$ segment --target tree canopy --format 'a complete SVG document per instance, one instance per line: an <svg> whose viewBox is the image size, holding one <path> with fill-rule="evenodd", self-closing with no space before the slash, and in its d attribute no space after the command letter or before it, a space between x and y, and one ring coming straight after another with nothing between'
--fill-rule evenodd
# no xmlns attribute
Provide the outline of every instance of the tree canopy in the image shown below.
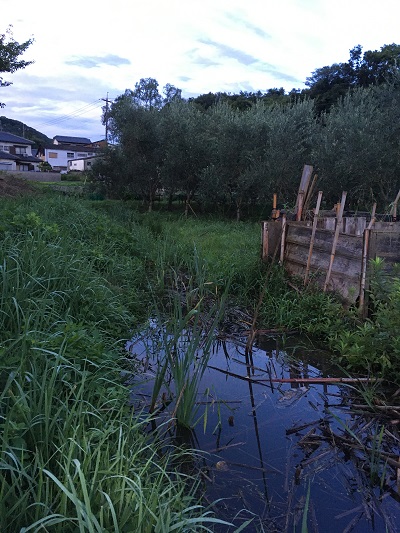
<svg viewBox="0 0 400 533"><path fill-rule="evenodd" d="M0 34L0 74L5 73L13 73L18 70L23 69L34 62L32 61L26 61L19 58L28 48L33 42L33 37L22 43L18 43L13 37L12 26L9 26L5 33ZM8 86L12 84L12 82L4 80L4 78L0 75L0 87ZM4 107L5 104L0 102L0 107Z"/></svg>
<svg viewBox="0 0 400 533"><path fill-rule="evenodd" d="M380 50L366 51L363 55L361 44L350 50L350 56L348 61L318 68L306 80L306 85L309 89L308 93L309 97L316 100L316 108L318 112L327 111L341 98L345 96L349 90L359 87L368 87L372 85L379 85L392 80L400 65L400 44L383 45Z"/></svg>

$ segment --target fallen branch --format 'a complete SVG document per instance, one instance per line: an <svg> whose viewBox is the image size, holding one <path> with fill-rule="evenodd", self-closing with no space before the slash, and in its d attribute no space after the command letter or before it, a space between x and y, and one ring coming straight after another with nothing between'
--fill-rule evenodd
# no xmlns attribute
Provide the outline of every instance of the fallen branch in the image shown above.
<svg viewBox="0 0 400 533"><path fill-rule="evenodd" d="M349 378L319 377L314 378L273 378L266 380L259 380L262 381L271 381L277 383L308 383L312 384L325 383L353 383L362 382L362 383L378 381L378 378Z"/></svg>

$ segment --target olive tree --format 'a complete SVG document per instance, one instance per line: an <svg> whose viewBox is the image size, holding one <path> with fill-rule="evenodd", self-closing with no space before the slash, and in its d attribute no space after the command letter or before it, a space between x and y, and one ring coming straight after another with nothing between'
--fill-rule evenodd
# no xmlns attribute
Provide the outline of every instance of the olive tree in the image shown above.
<svg viewBox="0 0 400 533"><path fill-rule="evenodd" d="M322 117L323 121L313 151L322 181L322 186L327 196L334 200L343 189L348 192L348 206L355 208L369 208L375 200L381 204L381 208L393 200L399 188L400 164L399 158L400 144L400 85L396 80L389 84L357 90L347 96L331 109L330 113Z"/></svg>
<svg viewBox="0 0 400 533"><path fill-rule="evenodd" d="M209 153L206 132L206 116L192 103L176 99L164 108L160 114L160 137L162 141L162 167L161 172L163 185L170 196L179 191L185 198L185 215L187 216L191 207L191 202L197 193L202 172L209 162Z"/></svg>

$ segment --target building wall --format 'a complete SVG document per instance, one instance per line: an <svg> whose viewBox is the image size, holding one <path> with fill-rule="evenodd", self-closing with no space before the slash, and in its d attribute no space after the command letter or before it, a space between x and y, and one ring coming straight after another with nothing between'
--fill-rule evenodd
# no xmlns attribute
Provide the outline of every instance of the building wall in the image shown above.
<svg viewBox="0 0 400 533"><path fill-rule="evenodd" d="M16 155L25 154L31 156L32 156L32 152L31 145L27 144L20 144L20 145L15 143L7 142L0 141L0 150Z"/></svg>
<svg viewBox="0 0 400 533"><path fill-rule="evenodd" d="M16 170L16 163L15 161L7 160L0 160L0 171L2 170L11 171Z"/></svg>
<svg viewBox="0 0 400 533"><path fill-rule="evenodd" d="M53 147L45 149L45 160L55 169L64 170L68 170L68 160L79 158L84 158L93 155L93 151L70 151L63 149L57 149L56 145Z"/></svg>

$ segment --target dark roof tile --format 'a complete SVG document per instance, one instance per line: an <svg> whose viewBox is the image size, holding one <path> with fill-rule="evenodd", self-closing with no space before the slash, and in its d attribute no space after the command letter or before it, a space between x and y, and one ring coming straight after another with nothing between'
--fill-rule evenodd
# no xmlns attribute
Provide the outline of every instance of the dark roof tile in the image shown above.
<svg viewBox="0 0 400 533"><path fill-rule="evenodd" d="M34 142L7 132L0 131L0 142L6 142L20 144L25 144L30 145L34 144Z"/></svg>
<svg viewBox="0 0 400 533"><path fill-rule="evenodd" d="M52 139L57 141L60 143L84 144L90 144L91 142L92 141L88 138L79 137L65 136L61 136L57 135Z"/></svg>

